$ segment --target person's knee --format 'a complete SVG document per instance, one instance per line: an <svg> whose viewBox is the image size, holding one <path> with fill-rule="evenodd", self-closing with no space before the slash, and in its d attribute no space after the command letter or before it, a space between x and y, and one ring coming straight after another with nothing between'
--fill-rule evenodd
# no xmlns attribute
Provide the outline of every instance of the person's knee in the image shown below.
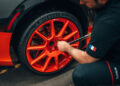
<svg viewBox="0 0 120 86"><path fill-rule="evenodd" d="M97 84L98 84L98 83L100 79L97 79L97 80L96 83L95 82L93 84L93 80L94 82L96 80L96 77L101 77L101 76L96 74L98 73L99 74L103 72L102 68L104 68L105 67L103 63L99 62L94 62L96 63L82 64L81 64L76 68L75 69L73 72L73 76L72 74L74 84L76 85L74 86L97 86L94 84ZM102 76L103 78L104 76L105 75ZM101 81L103 81L102 79Z"/></svg>
<svg viewBox="0 0 120 86"><path fill-rule="evenodd" d="M74 86L83 86L81 85L87 82L85 81L84 81L86 76L87 75L85 74L89 72L84 70L86 68L83 66L87 66L85 65L81 65L76 68L74 69L76 70L74 70L72 75L73 81L76 85Z"/></svg>
<svg viewBox="0 0 120 86"><path fill-rule="evenodd" d="M79 72L83 70L83 67L81 66L77 66L79 67L75 68L75 70L74 70L72 75L73 79L79 79L81 75L81 72Z"/></svg>

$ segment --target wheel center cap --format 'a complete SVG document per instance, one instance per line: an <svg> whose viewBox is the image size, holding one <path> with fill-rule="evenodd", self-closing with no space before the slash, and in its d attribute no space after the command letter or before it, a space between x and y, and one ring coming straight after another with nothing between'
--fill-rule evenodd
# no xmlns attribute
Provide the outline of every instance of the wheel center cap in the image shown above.
<svg viewBox="0 0 120 86"><path fill-rule="evenodd" d="M55 44L52 40L49 44L49 46L53 46Z"/></svg>

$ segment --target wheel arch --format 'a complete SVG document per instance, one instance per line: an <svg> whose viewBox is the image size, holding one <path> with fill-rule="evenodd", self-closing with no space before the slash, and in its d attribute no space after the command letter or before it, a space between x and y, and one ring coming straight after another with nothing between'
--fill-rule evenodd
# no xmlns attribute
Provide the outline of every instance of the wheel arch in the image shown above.
<svg viewBox="0 0 120 86"><path fill-rule="evenodd" d="M18 33L23 30L20 30L23 28L19 28L21 25L25 23L25 21L23 20L25 20L30 16L39 10L42 11L44 11L44 9L56 8L54 9L58 10L56 9L60 10L58 9L62 10L65 10L71 13L75 16L77 17L81 24L82 28L84 28L83 31L84 33L82 34L86 34L87 32L88 25L87 20L88 22L87 16L87 12L88 11L84 10L84 7L79 5L79 3L78 3L73 0L65 0L67 1L63 0L58 0L60 1L52 0L39 0L38 4L37 2L35 2L32 4L28 6L27 4L31 3L30 2L30 1L32 2L35 0L28 0L29 2L27 2L23 3L20 7L21 10L17 10L20 11L20 15L16 20L11 28L10 32L12 32L13 33L11 43L12 46L16 45L13 43L17 40L15 40L16 38L16 34L19 38L20 34ZM81 20L81 16L82 17L86 18L83 20ZM48 5L49 7L49 8L47 7ZM86 22L86 26L85 24Z"/></svg>

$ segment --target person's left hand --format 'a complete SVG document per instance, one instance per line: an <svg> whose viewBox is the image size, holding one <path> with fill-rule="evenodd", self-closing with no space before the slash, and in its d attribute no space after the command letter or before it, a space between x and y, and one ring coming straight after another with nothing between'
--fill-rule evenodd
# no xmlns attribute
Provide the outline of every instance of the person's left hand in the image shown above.
<svg viewBox="0 0 120 86"><path fill-rule="evenodd" d="M58 41L57 46L59 50L65 52L66 50L67 52L69 48L70 50L71 45L70 47L70 44L65 41Z"/></svg>

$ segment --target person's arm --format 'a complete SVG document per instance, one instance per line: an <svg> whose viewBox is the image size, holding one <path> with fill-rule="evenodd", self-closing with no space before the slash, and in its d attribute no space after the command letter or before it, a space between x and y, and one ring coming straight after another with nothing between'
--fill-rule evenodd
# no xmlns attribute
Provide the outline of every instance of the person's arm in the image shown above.
<svg viewBox="0 0 120 86"><path fill-rule="evenodd" d="M58 44L58 49L61 51L66 52L72 56L75 60L82 64L95 62L99 60L98 58L95 58L87 54L86 51L84 51L71 47L67 42L63 41L59 41Z"/></svg>

